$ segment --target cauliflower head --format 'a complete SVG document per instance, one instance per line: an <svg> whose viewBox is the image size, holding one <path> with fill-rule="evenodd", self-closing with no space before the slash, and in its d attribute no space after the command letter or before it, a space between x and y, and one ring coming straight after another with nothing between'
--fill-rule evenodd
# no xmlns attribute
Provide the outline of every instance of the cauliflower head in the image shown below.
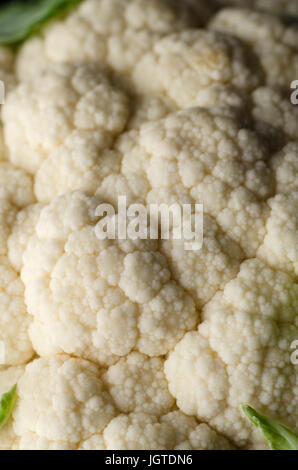
<svg viewBox="0 0 298 470"><path fill-rule="evenodd" d="M162 355L168 352L187 330L192 329L199 320L193 300L187 292L174 280L166 259L158 249L157 241L145 240L100 240L96 234L96 208L100 202L97 198L91 198L79 192L73 192L57 198L41 210L36 226L34 234L30 239L22 258L23 262L21 277L26 287L25 298L30 314L34 317L30 329L30 337L38 354L43 356L58 354L63 352L85 358L108 365L135 349L152 356Z"/></svg>
<svg viewBox="0 0 298 470"><path fill-rule="evenodd" d="M197 94L203 89L215 84L229 84L234 85L240 89L249 90L261 82L261 72L254 57L247 48L243 46L241 42L229 35L204 30L192 29L170 35L155 42L153 49L139 61L132 75L137 88L163 93L171 99L181 108L189 107L198 104Z"/></svg>
<svg viewBox="0 0 298 470"><path fill-rule="evenodd" d="M17 216L18 210L27 204L34 202L33 188L32 181L29 175L22 170L14 167L8 162L0 162L0 365L14 365L21 364L28 361L33 355L33 349L28 334L28 330L30 319L24 300L24 287L18 272L9 260L8 251L8 240L11 233Z"/></svg>
<svg viewBox="0 0 298 470"><path fill-rule="evenodd" d="M52 62L99 61L108 65L118 71L130 75L136 64L145 53L150 50L157 39L167 34L189 27L193 27L205 23L209 17L212 10L203 0L196 1L188 0L184 2L172 0L86 0L64 20L56 22L48 27L41 37L34 37L26 42L18 55L16 66L17 73L19 80L25 80L33 73L46 67Z"/></svg>
<svg viewBox="0 0 298 470"><path fill-rule="evenodd" d="M253 256L263 240L265 233L265 222L269 213L266 201L274 192L274 182L271 169L267 162L269 158L268 149L258 134L241 122L238 113L229 107L213 107L211 108L192 108L172 114L161 120L145 124L135 133L125 134L119 141L117 147L123 155L121 172L127 183L123 186L131 190L132 197L134 192L148 203L203 203L205 212L214 218L221 229L229 234L230 238L236 242L248 256ZM110 184L110 175L99 190L99 194L103 193Z"/></svg>
<svg viewBox="0 0 298 470"><path fill-rule="evenodd" d="M55 172L58 160L66 162L60 166L66 170L71 164L79 166L73 170L74 175L86 172L91 164L96 165L97 161L100 167L100 156L95 152L107 148L114 137L124 129L128 116L127 98L125 93L113 86L101 65L90 63L84 64L56 64L43 72L41 76L21 84L9 95L3 110L3 115L5 138L8 147L10 161L32 173L40 170L41 174L38 178L37 185L41 185L46 177L55 178L50 172ZM80 171L79 167L80 161L86 166ZM62 175L58 181L62 182L66 175ZM80 155L76 158L72 154L76 152ZM85 150L84 144L91 147Z"/></svg>
<svg viewBox="0 0 298 470"><path fill-rule="evenodd" d="M291 277L281 271L271 269L259 259L251 259L243 263L237 277L233 280L206 305L203 311L203 321L196 332L187 333L170 354L165 365L165 371L171 393L176 397L179 408L185 413L207 421L218 431L230 436L237 445L258 448L264 445L259 433L252 428L240 411L240 405L247 402L282 421L297 431L297 369L289 359L291 342L298 336L297 314L298 286Z"/></svg>
<svg viewBox="0 0 298 470"><path fill-rule="evenodd" d="M280 17L264 12L251 10L227 8L219 11L211 20L208 27L213 30L232 34L240 38L249 45L254 54L257 56L265 77L265 84L287 88L297 75L298 69L298 54L297 47L298 31L295 26L285 24Z"/></svg>
<svg viewBox="0 0 298 470"><path fill-rule="evenodd" d="M258 430L245 418L240 406L246 403L298 432L298 369L291 358L292 346L298 338L298 108L291 102L291 82L298 77L298 30L292 15L297 15L297 1L277 0L270 11L268 0L85 0L71 11L46 25L13 51L0 46L0 78L6 85L5 104L1 107L0 144L0 397L17 383L17 400L11 415L0 432L0 449L95 450L193 450L268 449L267 443ZM203 244L199 250L185 250L185 240L175 239L175 221L169 224L169 239L144 237L102 237L103 222L114 225L119 221L118 196L126 196L127 204L166 205L171 212L177 206L203 204ZM98 209L108 205L112 212L106 219Z"/></svg>
<svg viewBox="0 0 298 470"><path fill-rule="evenodd" d="M121 449L125 450L136 449L233 449L231 443L207 425L199 422L193 417L188 417L173 407L173 399L169 394L163 372L163 363L161 359L150 359L132 352L123 363L123 359L106 371L86 360L63 355L47 358L36 359L24 367L12 367L0 371L0 392L5 391L14 383L18 383L18 400L8 427L4 431L0 431L1 441L0 448L4 450L8 448L23 450L84 450L93 449L104 450ZM140 378L141 366L146 370L142 378L144 387L151 378L155 381L151 385L151 393L157 384L159 385L159 409L152 413L144 408L142 412L138 410L141 403L150 407L150 392L132 387L130 391L131 402L129 407L132 411L125 414L121 413L123 406L117 407L113 399L116 384L113 378L118 373L120 381L132 382ZM121 386L120 393L124 399L125 389Z"/></svg>

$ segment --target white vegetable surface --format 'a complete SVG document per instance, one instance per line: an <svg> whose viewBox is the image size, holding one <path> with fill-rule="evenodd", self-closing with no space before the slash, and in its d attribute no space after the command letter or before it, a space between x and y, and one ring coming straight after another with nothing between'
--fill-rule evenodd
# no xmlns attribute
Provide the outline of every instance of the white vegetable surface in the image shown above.
<svg viewBox="0 0 298 470"><path fill-rule="evenodd" d="M268 449L268 444L258 429L246 418L240 405L247 404L298 433L298 370L292 358L294 340L298 340L298 108L291 100L291 82L298 78L298 28L285 14L297 15L296 2L276 1L274 12L264 0L242 1L174 0L85 0L65 15L51 20L14 49L0 46L0 80L4 80L6 89L5 104L1 107L0 150L0 449L177 450L214 449ZM117 215L118 196L126 196L128 204L204 204L202 249L185 251L184 240L175 240L170 226L170 239L99 239L97 229L100 219L96 210L100 203L112 204ZM3 415L1 397L16 384L17 389L7 416Z"/></svg>

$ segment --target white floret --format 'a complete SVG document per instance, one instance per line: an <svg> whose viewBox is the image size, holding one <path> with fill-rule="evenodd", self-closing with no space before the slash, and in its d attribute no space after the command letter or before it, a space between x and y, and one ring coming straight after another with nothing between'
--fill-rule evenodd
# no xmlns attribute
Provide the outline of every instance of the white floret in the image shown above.
<svg viewBox="0 0 298 470"><path fill-rule="evenodd" d="M18 397L17 403L13 413L13 429L19 440L18 449L76 449L82 441L95 434L100 434L112 418L117 414L112 399L106 390L100 377L101 373L100 369L90 362L61 355L51 358L33 360L26 368L17 385Z"/></svg>
<svg viewBox="0 0 298 470"><path fill-rule="evenodd" d="M298 339L298 178L298 107L291 102L291 82L298 78L298 29L294 24L298 9L296 0L137 0L85 0L63 17L49 23L14 52L0 46L0 78L5 84L5 102L0 111L0 396L17 383L17 400L13 412L0 434L0 450L195 450L268 449L262 433L244 416L240 406L246 403L298 432L298 370L292 359L292 343ZM117 198L124 195L130 203L155 204L192 204L192 222L195 204L203 204L203 244L200 250L185 250L185 239L175 240L176 217L169 223L169 239L121 239L100 239L103 220L96 211L101 202L112 204L117 214L105 220L118 223Z"/></svg>
<svg viewBox="0 0 298 470"><path fill-rule="evenodd" d="M279 133L281 134L280 139L296 141L298 137L298 107L291 103L288 91L284 93L276 89L268 87L261 87L252 92L252 116L257 122L257 129L262 130L261 126L268 126L266 130L270 135L272 140L279 140Z"/></svg>
<svg viewBox="0 0 298 470"><path fill-rule="evenodd" d="M275 179L276 189L276 193L279 194L291 195L293 193L298 191L298 180L297 176L298 172L298 144L295 142L290 142L279 152L272 157L271 162L271 166L273 170Z"/></svg>
<svg viewBox="0 0 298 470"><path fill-rule="evenodd" d="M17 59L17 73L20 80L26 79L38 70L46 67L51 62L69 62L94 60L107 64L116 70L129 74L144 53L151 49L155 41L165 35L185 28L204 24L209 16L211 9L201 0L195 3L191 1L183 2L172 0L86 0L72 13L64 20L55 22L43 31L42 37L35 36L27 41L20 50Z"/></svg>
<svg viewBox="0 0 298 470"><path fill-rule="evenodd" d="M35 227L40 215L43 205L39 203L33 204L26 207L17 213L12 226L8 240L8 254L10 261L12 265L16 271L20 272L23 264L23 255L26 248L29 240L35 231Z"/></svg>
<svg viewBox="0 0 298 470"><path fill-rule="evenodd" d="M24 286L19 276L19 272L11 263L8 257L8 240L14 226L19 208L29 203L34 201L31 178L23 170L15 168L9 162L2 162L0 165L0 365L15 365L27 362L33 355L33 349L28 336L28 329L30 322L30 318L24 300Z"/></svg>
<svg viewBox="0 0 298 470"><path fill-rule="evenodd" d="M271 212L266 225L266 235L262 244L258 251L258 256L265 260L271 266L277 269L283 270L293 275L297 280L298 272L298 252L297 248L298 244L298 192L294 191L289 194L279 194L270 200L268 203L271 209Z"/></svg>
<svg viewBox="0 0 298 470"><path fill-rule="evenodd" d="M15 166L8 162L4 161L5 162L0 162L0 198L8 200L18 208L22 208L36 201L33 192L33 182L31 176L27 172L22 169Z"/></svg>
<svg viewBox="0 0 298 470"><path fill-rule="evenodd" d="M69 168L79 166L82 160L87 159L84 170L88 171L89 161L92 158L95 165L97 159L93 149L93 155L88 158L88 145L93 146L99 151L110 145L115 137L123 131L129 116L129 103L126 94L114 85L101 65L91 63L87 64L56 64L49 68L33 79L19 85L9 96L3 108L4 129L6 142L9 150L9 158L15 164L24 168L33 174L49 159L54 161L49 167L48 174L49 179L48 186L54 177L63 183L63 179ZM59 158L59 153L65 156L64 172L60 170L60 175L50 173L55 168L55 159ZM81 149L77 156L73 149L76 145ZM97 157L100 165L100 152Z"/></svg>
<svg viewBox="0 0 298 470"><path fill-rule="evenodd" d="M241 413L241 404L247 403L293 428L297 427L297 370L290 358L290 346L298 333L297 313L298 285L285 273L273 270L259 260L254 259L243 262L239 275L233 280L206 305L203 312L204 321L199 325L198 332L187 333L170 354L165 366L165 371L170 391L174 396L180 409L187 414L195 415L202 420L206 420L220 432L229 437L238 445L255 448L264 448L266 444L261 435Z"/></svg>
<svg viewBox="0 0 298 470"><path fill-rule="evenodd" d="M38 353L42 356L64 352L109 365L119 358L128 354L134 348L151 356L164 354L171 349L186 331L195 327L197 320L197 313L192 298L173 280L166 258L157 250L157 241L127 240L99 240L96 235L95 226L98 220L94 214L99 201L95 198L90 198L79 192L74 192L55 199L51 204L42 209L36 228L35 234L30 240L23 257L22 278L26 287L25 296L29 311L34 317L30 330L30 336Z"/></svg>
<svg viewBox="0 0 298 470"><path fill-rule="evenodd" d="M265 81L267 85L280 86L288 89L290 84L297 76L298 68L298 55L297 44L298 36L297 27L285 25L278 17L268 13L244 9L230 8L226 8L218 12L212 19L209 25L210 29L231 34L238 37L251 46L251 50L258 58L264 73Z"/></svg>
<svg viewBox="0 0 298 470"><path fill-rule="evenodd" d="M163 369L164 363L163 359L159 358L150 358L143 354L133 352L109 368L103 378L119 410L123 413L127 414L131 412L142 412L158 416L172 410L175 401L169 392Z"/></svg>
<svg viewBox="0 0 298 470"><path fill-rule="evenodd" d="M158 94L147 94L143 95L138 95L132 104L132 115L127 126L127 130L136 129L146 122L151 121L155 121L161 119L165 117L176 109L174 105L170 100L163 96Z"/></svg>
<svg viewBox="0 0 298 470"><path fill-rule="evenodd" d="M248 128L239 118L238 111L228 107L206 109L202 108L190 108L182 112L172 114L162 120L143 125L137 132L122 136L117 146L123 155L122 166L122 174L127 182L127 187L134 188L138 198L149 203L204 203L204 213L213 216L222 230L234 241L240 245L246 255L253 256L265 237L265 225L269 212L265 202L274 192L274 184L271 171L268 164L269 152L257 133Z"/></svg>
<svg viewBox="0 0 298 470"><path fill-rule="evenodd" d="M214 84L232 85L241 90L249 90L261 83L261 73L255 60L249 49L238 40L230 35L201 30L186 30L179 33L167 36L154 44L153 50L143 57L136 67L133 76L134 83L139 90L157 91L166 95L180 108L184 108L198 104L200 99L198 95L202 89L207 88Z"/></svg>
<svg viewBox="0 0 298 470"><path fill-rule="evenodd" d="M147 449L152 450L179 450L177 449L190 450L194 449L201 450L224 449L228 450L232 448L229 442L205 424L198 424L194 418L185 416L178 410L158 418L153 415L142 413L134 413L127 415L121 415L112 420L103 433L106 449L113 450L143 450Z"/></svg>

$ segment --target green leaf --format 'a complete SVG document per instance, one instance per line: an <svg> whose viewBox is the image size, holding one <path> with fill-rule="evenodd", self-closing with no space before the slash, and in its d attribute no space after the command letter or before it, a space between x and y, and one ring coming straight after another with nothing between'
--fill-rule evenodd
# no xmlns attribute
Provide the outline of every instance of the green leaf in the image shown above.
<svg viewBox="0 0 298 470"><path fill-rule="evenodd" d="M3 394L0 398L0 430L6 424L9 419L16 402L17 396L17 391L16 393L17 388L16 383L7 393Z"/></svg>
<svg viewBox="0 0 298 470"><path fill-rule="evenodd" d="M281 424L277 422L262 415L248 405L243 405L242 409L246 415L256 427L260 428L270 445L273 450L298 450L298 436L289 429Z"/></svg>
<svg viewBox="0 0 298 470"><path fill-rule="evenodd" d="M21 1L17 1L6 4L0 7L0 44L5 45L10 45L18 43L34 32L49 19L59 14L65 10L79 3L80 0L25 0Z"/></svg>

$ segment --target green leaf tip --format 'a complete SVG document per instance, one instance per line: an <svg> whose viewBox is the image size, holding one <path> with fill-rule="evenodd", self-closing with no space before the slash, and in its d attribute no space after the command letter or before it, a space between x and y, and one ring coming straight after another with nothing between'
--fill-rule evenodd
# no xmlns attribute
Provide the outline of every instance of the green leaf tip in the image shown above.
<svg viewBox="0 0 298 470"><path fill-rule="evenodd" d="M0 45L11 45L18 44L40 28L45 22L79 3L82 0L21 0L5 4L0 7Z"/></svg>
<svg viewBox="0 0 298 470"><path fill-rule="evenodd" d="M5 426L10 417L16 402L17 396L17 386L15 383L8 392L3 394L0 398L0 429Z"/></svg>
<svg viewBox="0 0 298 470"><path fill-rule="evenodd" d="M268 441L272 450L298 450L298 435L297 435L289 429L281 424L259 413L249 405L242 405L242 409L245 414L255 426L259 428L263 433L263 434Z"/></svg>

